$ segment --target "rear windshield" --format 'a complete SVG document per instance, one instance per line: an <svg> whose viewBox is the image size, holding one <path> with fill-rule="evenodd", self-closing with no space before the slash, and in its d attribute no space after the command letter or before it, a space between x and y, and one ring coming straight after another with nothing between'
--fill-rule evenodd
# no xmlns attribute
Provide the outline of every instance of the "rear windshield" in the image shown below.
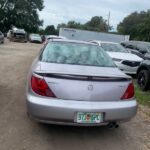
<svg viewBox="0 0 150 150"><path fill-rule="evenodd" d="M116 67L113 62L111 58L106 54L103 49L96 45L86 44L73 43L61 42L51 42L49 43L48 43L43 52L41 55L40 60L43 62L51 63L64 64L82 65L89 66L93 66L110 67Z"/></svg>
<svg viewBox="0 0 150 150"><path fill-rule="evenodd" d="M128 52L123 46L119 44L107 43L103 43L101 44L102 48L106 51L113 52L119 52L128 53Z"/></svg>
<svg viewBox="0 0 150 150"><path fill-rule="evenodd" d="M150 44L148 43L146 43L145 46L146 51L149 53L150 53ZM144 43L143 45L141 44L144 48Z"/></svg>

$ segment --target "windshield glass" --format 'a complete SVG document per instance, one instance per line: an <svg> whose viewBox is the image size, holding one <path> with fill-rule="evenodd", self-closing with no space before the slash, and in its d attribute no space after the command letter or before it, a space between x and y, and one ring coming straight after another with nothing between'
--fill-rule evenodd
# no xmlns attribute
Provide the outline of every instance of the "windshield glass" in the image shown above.
<svg viewBox="0 0 150 150"><path fill-rule="evenodd" d="M123 46L119 44L107 43L102 43L101 45L104 50L106 51L113 52L117 52L128 53L128 52Z"/></svg>
<svg viewBox="0 0 150 150"><path fill-rule="evenodd" d="M96 45L81 44L77 43L58 42L52 42L48 43L41 56L41 61L43 62L52 63L65 64L82 65L91 66L110 67L116 67L112 60L106 53L103 49Z"/></svg>
<svg viewBox="0 0 150 150"><path fill-rule="evenodd" d="M150 52L150 44L146 44L147 50L149 54Z"/></svg>

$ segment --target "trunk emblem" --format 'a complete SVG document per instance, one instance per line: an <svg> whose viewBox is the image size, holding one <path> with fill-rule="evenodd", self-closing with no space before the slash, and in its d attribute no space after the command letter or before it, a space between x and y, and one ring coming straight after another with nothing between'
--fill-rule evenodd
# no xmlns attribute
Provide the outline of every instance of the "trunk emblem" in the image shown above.
<svg viewBox="0 0 150 150"><path fill-rule="evenodd" d="M88 89L89 91L93 91L93 87L94 89L93 85L88 85Z"/></svg>

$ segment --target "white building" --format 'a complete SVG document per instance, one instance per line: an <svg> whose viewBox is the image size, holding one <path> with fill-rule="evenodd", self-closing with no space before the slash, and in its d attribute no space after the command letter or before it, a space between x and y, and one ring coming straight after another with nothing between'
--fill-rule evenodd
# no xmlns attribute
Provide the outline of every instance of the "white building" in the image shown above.
<svg viewBox="0 0 150 150"><path fill-rule="evenodd" d="M129 35L121 35L108 33L98 32L89 31L76 29L66 28L60 28L59 32L59 36L63 36L69 39L76 40L81 40L85 41L94 40L107 41L119 43L123 41L128 41L130 37Z"/></svg>

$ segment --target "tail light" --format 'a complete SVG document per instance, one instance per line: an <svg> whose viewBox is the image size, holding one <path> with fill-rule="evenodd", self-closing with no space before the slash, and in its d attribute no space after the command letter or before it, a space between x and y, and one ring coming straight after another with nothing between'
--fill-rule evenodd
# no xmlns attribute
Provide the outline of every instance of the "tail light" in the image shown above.
<svg viewBox="0 0 150 150"><path fill-rule="evenodd" d="M133 98L134 96L134 87L133 83L130 83L127 88L124 94L121 98L122 100L127 99Z"/></svg>
<svg viewBox="0 0 150 150"><path fill-rule="evenodd" d="M44 79L43 78L39 78L33 75L32 74L31 81L31 86L33 91L37 94L42 96L53 97L55 98L56 97L52 91L48 86Z"/></svg>

